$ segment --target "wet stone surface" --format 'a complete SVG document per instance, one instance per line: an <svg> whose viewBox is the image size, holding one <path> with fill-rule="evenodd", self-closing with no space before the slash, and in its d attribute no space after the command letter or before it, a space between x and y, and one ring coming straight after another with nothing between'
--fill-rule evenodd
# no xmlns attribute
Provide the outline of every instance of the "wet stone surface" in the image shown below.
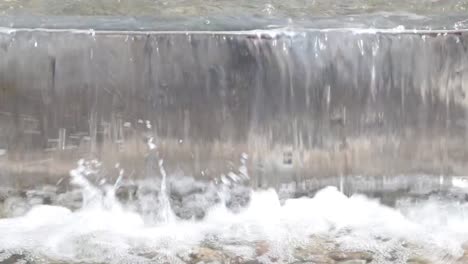
<svg viewBox="0 0 468 264"><path fill-rule="evenodd" d="M367 252L347 252L333 251L328 254L329 257L334 260L339 262L350 261L365 261L365 263L370 263L373 259L373 258L371 254Z"/></svg>
<svg viewBox="0 0 468 264"><path fill-rule="evenodd" d="M275 256L275 253L270 250L270 244L265 241L258 241L254 244L255 250L254 254L247 256L235 256L228 253L223 249L215 249L204 247L195 249L189 256L189 259L185 259L186 262L191 264L210 263L225 263L240 264L273 263L316 264L359 264L374 263L372 253L353 251L355 252L340 251L336 249L330 253L327 249L327 246L323 247L313 242L314 245L303 248L297 248L291 256L285 259Z"/></svg>
<svg viewBox="0 0 468 264"><path fill-rule="evenodd" d="M112 258L100 262L86 261L80 261L76 262L34 257L25 252L14 252L0 251L0 264L27 263L73 264L104 263L148 263L193 264L257 264L280 263L303 264L368 264L391 263L414 264L438 264L439 262L430 261L423 256L417 256L409 257L404 261L389 261L383 262L374 257L380 253L376 252L364 251L349 251L340 249L338 244L333 242L329 239L322 239L313 239L303 246L295 248L290 256L279 256L275 250L275 246L267 241L261 241L240 243L235 245L224 244L219 240L219 244L215 245L210 242L203 242L200 246L196 246L189 250L175 255L169 254L165 251L151 250L152 249L135 251L120 262L113 261ZM467 263L468 250L465 250L463 256L457 260L447 258L448 263L460 264Z"/></svg>

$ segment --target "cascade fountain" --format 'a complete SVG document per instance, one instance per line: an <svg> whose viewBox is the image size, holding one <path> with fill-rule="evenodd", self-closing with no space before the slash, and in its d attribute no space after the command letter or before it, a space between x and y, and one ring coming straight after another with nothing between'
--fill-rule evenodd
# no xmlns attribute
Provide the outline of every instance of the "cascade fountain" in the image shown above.
<svg viewBox="0 0 468 264"><path fill-rule="evenodd" d="M418 1L414 3L357 1L354 7L317 1L299 10L298 5L256 1L253 8L211 2L186 5L174 2L123 1L100 1L100 7L72 1L41 0L22 3L17 1L0 2L0 263L356 263L468 263L468 177L468 128L466 91L468 83L468 28L463 2Z"/></svg>

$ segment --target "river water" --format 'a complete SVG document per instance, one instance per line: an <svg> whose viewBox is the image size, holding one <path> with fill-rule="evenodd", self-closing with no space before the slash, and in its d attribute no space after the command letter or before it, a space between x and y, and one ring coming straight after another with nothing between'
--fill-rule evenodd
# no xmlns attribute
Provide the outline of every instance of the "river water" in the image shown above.
<svg viewBox="0 0 468 264"><path fill-rule="evenodd" d="M0 179L0 263L301 263L372 264L395 263L410 264L468 263L468 181L466 171L468 123L465 94L468 72L466 59L467 1L438 0L266 1L66 0L0 1Z"/></svg>
<svg viewBox="0 0 468 264"><path fill-rule="evenodd" d="M431 177L422 176L404 190L387 191L384 197L374 193L346 195L339 191L339 186L331 186L307 192L298 192L297 183L284 184L278 189L250 189L248 174L234 174L208 182L173 174L167 180L163 160L156 161L161 173L138 181L126 178L124 169L117 167L116 181L109 181L99 174L101 163L95 160L80 160L70 174L71 186L65 188L58 186L43 186L25 191L2 189L3 194L1 212L4 218L0 219L0 263L7 263L383 263L466 263L466 250L468 218L466 179L460 177L448 178L442 177L436 182L430 182Z"/></svg>
<svg viewBox="0 0 468 264"><path fill-rule="evenodd" d="M240 30L278 28L284 27L329 28L357 27L362 28L391 28L402 25L410 29L457 29L466 28L466 15L468 4L465 0L413 0L409 1L397 0L388 1L382 0L362 0L342 1L314 0L310 1L298 0L291 1L269 0L241 1L193 0L101 0L97 1L83 0L68 0L64 1L54 0L10 0L0 2L0 26L27 27L116 29L153 30Z"/></svg>

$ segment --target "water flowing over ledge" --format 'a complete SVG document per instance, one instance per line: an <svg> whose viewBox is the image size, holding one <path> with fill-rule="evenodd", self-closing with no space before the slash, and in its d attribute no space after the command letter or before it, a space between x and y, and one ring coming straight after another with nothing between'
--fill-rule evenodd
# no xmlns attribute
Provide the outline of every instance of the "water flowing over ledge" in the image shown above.
<svg viewBox="0 0 468 264"><path fill-rule="evenodd" d="M364 34L354 31L260 31L233 33L169 33L127 34L120 32L109 34L93 31L67 31L15 30L0 34L0 122L1 176L6 184L27 186L39 182L53 183L66 176L79 158L98 158L108 169L119 163L136 178L147 176L147 142L151 139L158 147L168 172L208 179L212 179L236 170L244 152L249 156L247 165L254 186L272 186L293 180L300 182L305 179L354 175L387 176L404 174L466 175L467 142L466 93L467 74L466 47L467 36L462 30L445 34L434 32L389 34L384 32Z"/></svg>
<svg viewBox="0 0 468 264"><path fill-rule="evenodd" d="M158 5L132 10L139 17L117 17L123 0L111 8L97 8L67 1L37 9L33 6L23 7L14 0L0 6L0 252L0 263L230 263L234 264L285 263L383 264L388 263L466 263L468 259L467 177L468 151L467 135L468 33L463 1L415 2L410 13L393 13L399 7L382 3L389 12L369 13L373 4L334 8L344 11L310 19L312 12L322 12L319 5L298 8L271 1L247 7L221 9L205 0L203 5L171 7L172 3L162 3L160 18L140 16ZM239 22L239 12L248 14ZM194 15L171 16L176 12Z"/></svg>

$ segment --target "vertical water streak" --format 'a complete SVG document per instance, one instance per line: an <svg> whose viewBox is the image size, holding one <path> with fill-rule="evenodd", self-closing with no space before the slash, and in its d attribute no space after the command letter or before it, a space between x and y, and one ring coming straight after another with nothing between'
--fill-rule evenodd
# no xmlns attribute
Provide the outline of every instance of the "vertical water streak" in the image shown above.
<svg viewBox="0 0 468 264"><path fill-rule="evenodd" d="M167 190L167 175L163 165L164 162L161 158L158 163L160 171L161 177L161 183L159 197L158 197L160 205L159 214L159 219L161 222L166 224L174 222L175 218L174 212L172 211L170 202Z"/></svg>

